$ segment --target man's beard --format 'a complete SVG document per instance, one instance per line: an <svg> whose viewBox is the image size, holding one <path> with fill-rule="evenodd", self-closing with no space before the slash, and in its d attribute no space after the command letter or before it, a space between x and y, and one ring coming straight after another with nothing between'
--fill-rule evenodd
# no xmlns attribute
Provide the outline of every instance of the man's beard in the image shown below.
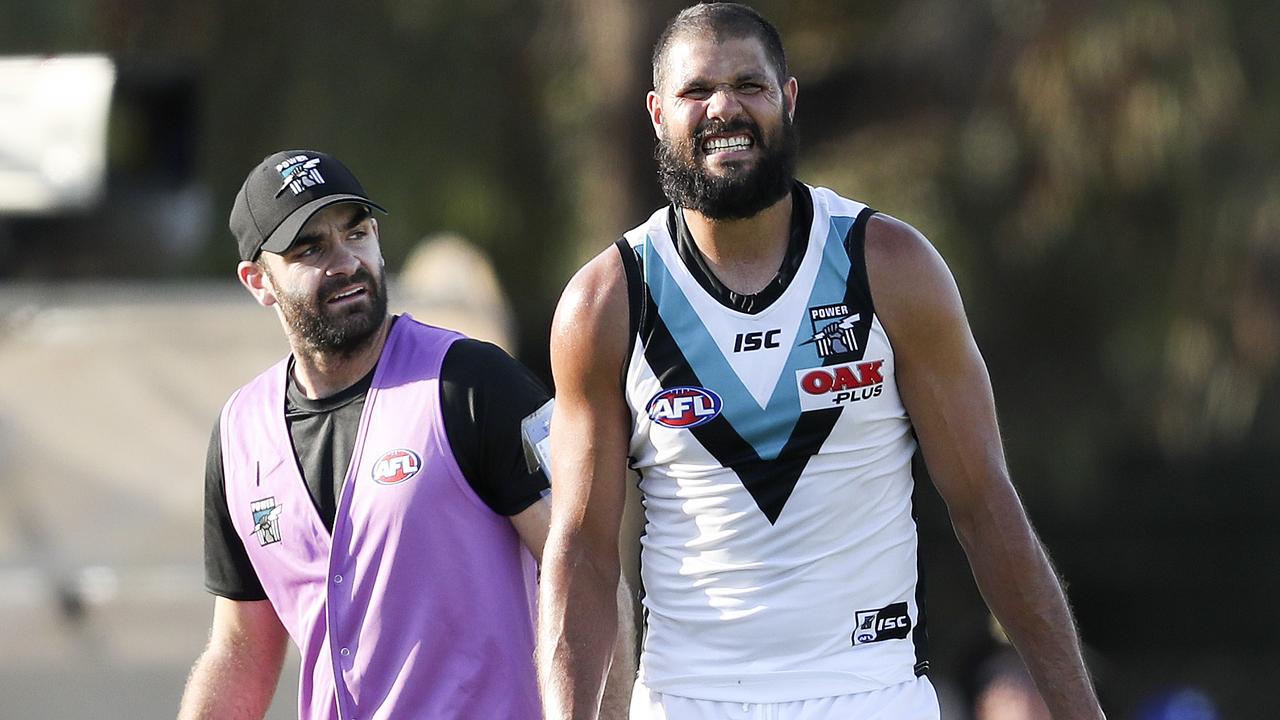
<svg viewBox="0 0 1280 720"><path fill-rule="evenodd" d="M351 275L328 278L312 297L297 291L286 291L279 287L275 287L275 296L287 325L293 334L312 350L338 354L348 354L360 348L378 331L387 313L387 296L384 273L379 272L377 277L362 267ZM329 308L325 299L353 284L365 284L370 302L339 309Z"/></svg>
<svg viewBox="0 0 1280 720"><path fill-rule="evenodd" d="M711 120L699 127L690 140L680 142L679 147L664 133L657 146L659 177L664 194L674 205L695 211L713 220L740 219L752 217L777 202L790 191L794 177L797 151L797 143L791 119L783 112L781 129L775 136L766 140L757 124L746 118L739 118L727 123L720 120ZM750 133L755 147L760 151L758 163L751 169L729 167L725 173L717 175L710 174L705 165L706 155L702 148L707 135L726 134L745 130Z"/></svg>

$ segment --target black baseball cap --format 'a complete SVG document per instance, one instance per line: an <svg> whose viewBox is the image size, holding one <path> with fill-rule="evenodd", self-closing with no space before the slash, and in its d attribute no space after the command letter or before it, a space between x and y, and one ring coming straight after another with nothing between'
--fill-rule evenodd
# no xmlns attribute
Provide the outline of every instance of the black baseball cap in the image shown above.
<svg viewBox="0 0 1280 720"><path fill-rule="evenodd" d="M241 259L248 261L255 260L263 250L280 254L291 246L302 227L313 214L330 205L343 202L359 202L385 213L385 209L368 198L362 186L353 173L333 156L313 150L286 150L269 155L248 175L236 197L229 221L230 230L236 237Z"/></svg>

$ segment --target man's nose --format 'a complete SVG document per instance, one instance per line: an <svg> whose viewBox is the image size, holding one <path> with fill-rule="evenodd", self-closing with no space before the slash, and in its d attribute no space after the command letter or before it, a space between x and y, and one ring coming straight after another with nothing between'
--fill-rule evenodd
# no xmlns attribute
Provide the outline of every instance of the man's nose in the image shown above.
<svg viewBox="0 0 1280 720"><path fill-rule="evenodd" d="M359 267L360 263L359 257L343 243L338 243L330 255L326 270L326 274L333 276L343 275L348 276L354 274Z"/></svg>
<svg viewBox="0 0 1280 720"><path fill-rule="evenodd" d="M737 116L741 112L742 108L734 88L723 86L713 91L708 99L707 112L707 117L726 120Z"/></svg>

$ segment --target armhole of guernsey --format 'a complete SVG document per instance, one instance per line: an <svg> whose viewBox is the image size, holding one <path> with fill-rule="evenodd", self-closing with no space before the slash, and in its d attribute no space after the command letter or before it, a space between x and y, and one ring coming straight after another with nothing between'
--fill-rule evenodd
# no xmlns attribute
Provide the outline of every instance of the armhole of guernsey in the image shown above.
<svg viewBox="0 0 1280 720"><path fill-rule="evenodd" d="M866 264L865 253L866 229L870 218L878 212L874 209L867 206L859 212L844 239L844 245L851 264L850 271L855 277L858 284L864 288L870 311L874 316L875 310Z"/></svg>
<svg viewBox="0 0 1280 720"><path fill-rule="evenodd" d="M621 256L628 297L629 323L629 336L627 350L620 372L620 385L625 395L627 387L627 374L631 359L642 322L642 315L644 307L642 296L643 289L639 263L636 252L628 243L624 236L614 242Z"/></svg>
<svg viewBox="0 0 1280 720"><path fill-rule="evenodd" d="M858 215L843 241L850 261L851 282L856 281L865 291L866 300L873 315L875 310L865 259L866 228L869 220L878 211L866 206ZM917 574L915 598L917 613L917 622L911 632L916 661L913 667L913 671L916 677L927 675L930 669L926 606L926 585L923 558L917 554L916 567ZM918 522L913 501L912 510L912 522Z"/></svg>

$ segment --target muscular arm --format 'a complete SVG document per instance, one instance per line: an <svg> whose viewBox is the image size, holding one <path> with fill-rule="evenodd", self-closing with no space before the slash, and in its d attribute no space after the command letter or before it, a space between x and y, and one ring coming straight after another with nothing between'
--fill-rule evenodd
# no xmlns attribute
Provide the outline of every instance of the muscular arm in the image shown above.
<svg viewBox="0 0 1280 720"><path fill-rule="evenodd" d="M877 311L893 343L900 393L918 437L930 475L943 498L982 595L1020 653L1052 713L1058 720L1103 717L1082 659L1077 632L1060 583L1009 478L998 429L990 379L968 325L954 280L940 256L918 232L897 220L874 216L867 228L866 259Z"/></svg>
<svg viewBox="0 0 1280 720"><path fill-rule="evenodd" d="M551 526L543 559L539 624L538 667L547 718L595 718L618 627L619 529L624 504L628 422L619 379L627 347L628 307L621 261L612 247L593 260L571 280L557 308L551 336L551 361L558 394L551 427L551 459L554 497Z"/></svg>
<svg viewBox="0 0 1280 720"><path fill-rule="evenodd" d="M264 717L274 695L285 655L287 634L269 601L236 601L218 596L215 601L213 624L209 644L194 665L183 696L178 716L179 720L217 719L222 720L259 720Z"/></svg>
<svg viewBox="0 0 1280 720"><path fill-rule="evenodd" d="M624 576L617 585L618 621L618 635L613 652L609 672L604 684L600 706L600 717L604 720L621 720L627 718L635 673L635 654L636 634L634 624L634 611L631 587ZM510 519L522 540L541 565L551 513L551 503L548 498L544 498Z"/></svg>

